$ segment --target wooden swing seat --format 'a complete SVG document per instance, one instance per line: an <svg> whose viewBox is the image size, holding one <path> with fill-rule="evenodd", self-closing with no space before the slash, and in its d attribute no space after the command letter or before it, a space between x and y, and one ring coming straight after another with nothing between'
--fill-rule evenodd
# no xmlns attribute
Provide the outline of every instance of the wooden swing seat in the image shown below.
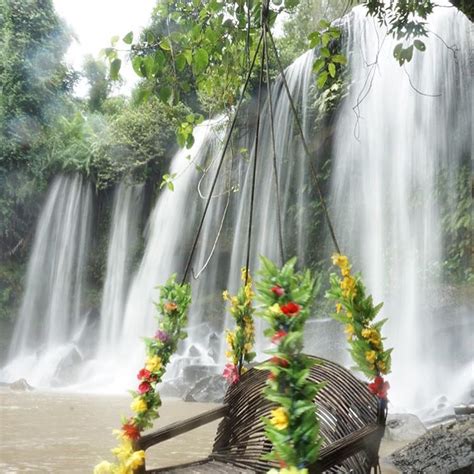
<svg viewBox="0 0 474 474"><path fill-rule="evenodd" d="M145 450L156 444L221 418L211 454L201 461L164 468L145 470L145 466L138 472L151 474L156 473L264 473L273 467L278 467L274 463L262 460L262 456L271 450L271 443L266 439L261 416L268 416L275 405L264 398L262 394L269 372L252 368L242 376L238 383L229 387L223 405L184 421L175 423L144 436L137 441L136 448ZM359 473L367 473L378 465L378 453L385 426L385 414L380 406L379 399L370 393L366 383L359 380L348 370L333 362L319 358L314 358L319 362L311 370L310 379L315 382L326 382L325 387L316 395L315 402L320 423L320 432L323 442L318 461L307 469L312 473L340 473L344 472Z"/></svg>

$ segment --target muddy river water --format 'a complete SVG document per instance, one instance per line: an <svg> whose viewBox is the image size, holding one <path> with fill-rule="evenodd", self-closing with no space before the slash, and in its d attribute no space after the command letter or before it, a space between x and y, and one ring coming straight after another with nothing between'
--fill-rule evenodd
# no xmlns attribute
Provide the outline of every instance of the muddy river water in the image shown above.
<svg viewBox="0 0 474 474"><path fill-rule="evenodd" d="M0 392L0 474L27 473L91 474L95 464L104 459L114 461L110 449L116 445L111 431L119 427L121 415L130 415L130 397L126 394L122 396L33 391L29 392L16 392L3 388ZM187 462L204 458L210 452L218 421L217 421L162 443L147 451L147 468L160 467ZM155 423L155 427L163 427L175 421L182 420L213 408L214 404L188 403L174 399L165 399L163 403L160 419ZM383 443L381 453L386 454L397 447ZM385 466L384 473L395 472Z"/></svg>

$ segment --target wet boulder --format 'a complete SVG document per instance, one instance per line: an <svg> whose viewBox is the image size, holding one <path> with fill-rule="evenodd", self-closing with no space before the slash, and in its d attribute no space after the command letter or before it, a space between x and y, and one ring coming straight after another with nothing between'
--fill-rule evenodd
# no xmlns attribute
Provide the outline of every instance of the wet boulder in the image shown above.
<svg viewBox="0 0 474 474"><path fill-rule="evenodd" d="M11 390L18 391L30 391L35 389L30 385L28 383L24 378L21 378L14 382L9 384L8 385Z"/></svg>
<svg viewBox="0 0 474 474"><path fill-rule="evenodd" d="M418 417L412 414L388 414L384 438L391 441L412 441L425 434L428 431Z"/></svg>
<svg viewBox="0 0 474 474"><path fill-rule="evenodd" d="M212 375L198 381L189 392L185 395L184 400L188 402L205 402L222 403L228 388L228 384L222 375Z"/></svg>

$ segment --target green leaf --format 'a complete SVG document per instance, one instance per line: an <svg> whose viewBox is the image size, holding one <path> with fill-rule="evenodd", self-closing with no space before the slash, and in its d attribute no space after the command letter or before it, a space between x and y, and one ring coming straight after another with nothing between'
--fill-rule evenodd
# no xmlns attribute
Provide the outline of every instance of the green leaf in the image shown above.
<svg viewBox="0 0 474 474"><path fill-rule="evenodd" d="M165 86L161 87L158 94L160 99L165 103L169 103L170 99L172 95L172 88L169 86Z"/></svg>
<svg viewBox="0 0 474 474"><path fill-rule="evenodd" d="M141 77L144 77L144 75L141 69L142 65L142 59L140 56L136 56L132 58L132 66L136 74Z"/></svg>
<svg viewBox="0 0 474 474"><path fill-rule="evenodd" d="M134 32L130 31L122 38L123 42L129 45L133 42L133 33Z"/></svg>
<svg viewBox="0 0 474 474"><path fill-rule="evenodd" d="M416 39L415 38L413 45L414 43L415 49L416 47L419 51L423 51L422 52L426 50L426 46L425 43L420 40Z"/></svg>
<svg viewBox="0 0 474 474"><path fill-rule="evenodd" d="M330 27L331 26L329 21L325 19L321 19L318 25L320 29L326 29Z"/></svg>
<svg viewBox="0 0 474 474"><path fill-rule="evenodd" d="M329 73L333 79L336 75L336 68L335 64L331 62L331 63L328 64L328 69Z"/></svg>
<svg viewBox="0 0 474 474"><path fill-rule="evenodd" d="M203 71L207 66L209 62L208 52L204 49L200 48L195 51L193 58L193 63L196 74L198 74Z"/></svg>
<svg viewBox="0 0 474 474"><path fill-rule="evenodd" d="M165 51L171 51L171 44L169 39L168 38L164 38L160 43L160 47Z"/></svg>
<svg viewBox="0 0 474 474"><path fill-rule="evenodd" d="M347 63L347 58L343 55L335 55L331 58L334 63L343 64L343 65Z"/></svg>
<svg viewBox="0 0 474 474"><path fill-rule="evenodd" d="M119 72L121 67L121 60L118 58L116 58L111 62L110 67L110 76L112 80L118 80L119 76Z"/></svg>
<svg viewBox="0 0 474 474"><path fill-rule="evenodd" d="M313 65L313 71L317 73L318 72L323 68L325 64L325 60L321 58L318 58Z"/></svg>
<svg viewBox="0 0 474 474"><path fill-rule="evenodd" d="M328 72L326 71L324 71L318 76L317 81L317 85L319 89L322 89L326 83L328 78Z"/></svg>
<svg viewBox="0 0 474 474"><path fill-rule="evenodd" d="M175 61L176 67L179 72L182 72L187 64L186 58L183 53L176 55L176 59Z"/></svg>
<svg viewBox="0 0 474 474"><path fill-rule="evenodd" d="M322 47L320 51L321 56L327 58L331 56L331 54L328 48L326 47Z"/></svg>

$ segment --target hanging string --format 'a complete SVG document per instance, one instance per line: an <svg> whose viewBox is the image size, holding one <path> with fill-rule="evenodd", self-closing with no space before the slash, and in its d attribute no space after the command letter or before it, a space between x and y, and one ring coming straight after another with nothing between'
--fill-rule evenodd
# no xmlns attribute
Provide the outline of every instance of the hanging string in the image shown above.
<svg viewBox="0 0 474 474"><path fill-rule="evenodd" d="M277 207L278 233L281 265L285 264L285 256L283 238L282 215L282 211L277 164L276 143L275 138L274 115L273 106L272 89L270 81L269 64L268 39L267 36L267 24L263 24L264 30L264 40L265 60L266 76L268 100L270 115L270 123L271 135L272 151L273 171L276 191Z"/></svg>
<svg viewBox="0 0 474 474"><path fill-rule="evenodd" d="M231 137L237 121L238 113L242 105L246 91L250 82L251 76L263 38L263 30L262 30L253 59L244 84L239 101L230 126L227 132L219 163L216 171L205 206L193 243L190 254L188 258L182 280L182 284L186 281L197 245L204 221L208 211L210 203L218 178L220 171L222 167L227 150L229 146Z"/></svg>
<svg viewBox="0 0 474 474"><path fill-rule="evenodd" d="M305 139L301 123L287 82L285 73L281 63L275 43L271 32L269 29L267 32L270 39L277 63L288 98L302 142L306 154L310 160L310 168L313 180L315 184L321 205L323 209L333 243L337 252L341 253L339 245L336 238L334 230L322 191L320 185L316 170L312 161L312 157Z"/></svg>
<svg viewBox="0 0 474 474"><path fill-rule="evenodd" d="M246 266L245 285L248 285L251 247L252 226L253 222L254 206L255 192L256 184L257 164L259 141L260 124L261 114L261 101L262 97L263 75L264 70L263 66L265 59L265 47L263 47L261 57L261 65L259 79L257 106L256 129L254 147L254 155L252 175L251 188L250 205L248 225L247 242ZM264 31L262 28L262 35Z"/></svg>

